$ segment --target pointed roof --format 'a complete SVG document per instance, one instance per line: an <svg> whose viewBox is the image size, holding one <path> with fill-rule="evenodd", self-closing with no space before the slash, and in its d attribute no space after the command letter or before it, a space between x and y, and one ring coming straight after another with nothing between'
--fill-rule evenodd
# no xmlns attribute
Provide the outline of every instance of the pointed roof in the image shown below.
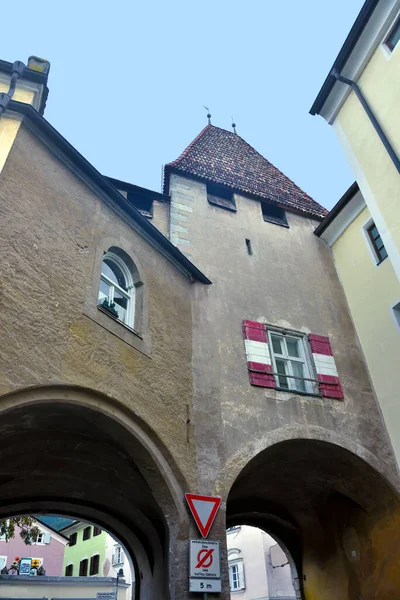
<svg viewBox="0 0 400 600"><path fill-rule="evenodd" d="M212 125L207 125L185 150L178 159L165 166L165 186L164 193L168 193L170 172L178 172L210 182L227 186L238 192L267 201L272 202L295 212L299 212L319 218L325 217L328 211L304 192L292 181L260 154L242 138L236 134Z"/></svg>

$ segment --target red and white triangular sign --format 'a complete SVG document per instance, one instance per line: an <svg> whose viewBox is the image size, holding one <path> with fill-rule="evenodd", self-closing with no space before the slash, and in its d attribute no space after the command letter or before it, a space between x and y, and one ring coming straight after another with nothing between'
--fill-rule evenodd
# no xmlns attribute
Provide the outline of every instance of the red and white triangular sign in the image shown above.
<svg viewBox="0 0 400 600"><path fill-rule="evenodd" d="M201 534L203 538L207 538L209 532L218 510L222 501L220 497L214 497L198 495L190 493L186 493L185 496L191 512Z"/></svg>

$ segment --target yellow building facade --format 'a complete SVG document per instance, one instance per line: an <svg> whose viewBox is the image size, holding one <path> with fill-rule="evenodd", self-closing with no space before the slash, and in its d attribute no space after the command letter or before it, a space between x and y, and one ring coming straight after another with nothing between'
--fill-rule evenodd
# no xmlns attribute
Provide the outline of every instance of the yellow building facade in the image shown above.
<svg viewBox="0 0 400 600"><path fill-rule="evenodd" d="M357 182L337 204L316 232L330 245L333 251L337 270L345 290L349 305L374 386L398 461L400 461L400 405L397 381L397 372L400 354L400 102L400 0L366 0L310 112L321 115L334 128Z"/></svg>

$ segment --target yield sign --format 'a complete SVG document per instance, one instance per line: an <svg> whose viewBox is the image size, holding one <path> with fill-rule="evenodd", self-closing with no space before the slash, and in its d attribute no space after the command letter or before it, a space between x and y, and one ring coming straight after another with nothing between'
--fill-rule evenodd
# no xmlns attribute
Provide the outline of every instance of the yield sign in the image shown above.
<svg viewBox="0 0 400 600"><path fill-rule="evenodd" d="M191 512L201 534L203 538L207 537L221 503L221 497L214 497L198 495L189 493L186 493L185 496Z"/></svg>

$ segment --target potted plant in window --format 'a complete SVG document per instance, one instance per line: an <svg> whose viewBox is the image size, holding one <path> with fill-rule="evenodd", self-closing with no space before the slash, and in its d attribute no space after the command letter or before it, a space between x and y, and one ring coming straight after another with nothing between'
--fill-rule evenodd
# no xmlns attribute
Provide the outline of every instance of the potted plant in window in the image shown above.
<svg viewBox="0 0 400 600"><path fill-rule="evenodd" d="M116 317L116 318L120 318L119 317L118 313L115 307L115 303L113 302L109 302L108 298L106 298L98 305L100 306L112 315Z"/></svg>

